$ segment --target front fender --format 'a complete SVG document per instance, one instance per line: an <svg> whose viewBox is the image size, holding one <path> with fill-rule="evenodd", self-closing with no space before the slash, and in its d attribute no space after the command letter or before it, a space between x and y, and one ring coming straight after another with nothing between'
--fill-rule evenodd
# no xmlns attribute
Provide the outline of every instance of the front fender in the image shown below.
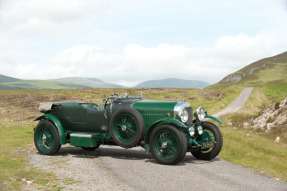
<svg viewBox="0 0 287 191"><path fill-rule="evenodd" d="M44 114L44 115L37 117L34 121L42 120L43 119L47 118L52 121L55 125L59 133L60 141L61 144L63 145L67 143L66 138L65 132L62 124L59 120L58 118L51 114Z"/></svg>
<svg viewBox="0 0 287 191"><path fill-rule="evenodd" d="M207 115L205 115L205 118L213 119L214 120L221 124L223 124L223 122L219 119L213 116Z"/></svg>
<svg viewBox="0 0 287 191"><path fill-rule="evenodd" d="M180 127L187 128L187 126L183 123L173 118L163 118L165 119L161 119L155 122L152 126L157 126L163 124L173 124Z"/></svg>

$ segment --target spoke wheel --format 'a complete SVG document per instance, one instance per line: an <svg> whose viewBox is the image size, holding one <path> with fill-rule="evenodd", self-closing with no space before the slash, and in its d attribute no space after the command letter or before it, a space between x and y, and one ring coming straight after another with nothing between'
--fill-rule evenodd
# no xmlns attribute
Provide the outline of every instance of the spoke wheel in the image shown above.
<svg viewBox="0 0 287 191"><path fill-rule="evenodd" d="M37 140L41 149L45 150L49 150L53 147L55 140L55 136L52 131L50 127L48 125L44 125L42 126L41 126L37 134Z"/></svg>
<svg viewBox="0 0 287 191"><path fill-rule="evenodd" d="M34 136L34 142L37 149L41 154L50 155L52 155L59 151L59 150L61 146L59 139L59 135L57 130L55 126L52 122L45 120L41 120L35 129Z"/></svg>
<svg viewBox="0 0 287 191"><path fill-rule="evenodd" d="M116 136L122 141L124 142L128 142L132 140L136 137L137 133L137 126L136 121L131 115L127 114L122 114L117 117L114 125L115 131Z"/></svg>
<svg viewBox="0 0 287 191"><path fill-rule="evenodd" d="M156 129L152 132L150 141L151 147L151 152L153 156L159 163L164 164L176 164L181 161L184 157L186 153L187 147L187 142L184 134L175 127L171 125L165 124L155 128Z"/></svg>
<svg viewBox="0 0 287 191"><path fill-rule="evenodd" d="M111 134L114 141L119 145L125 148L129 148L137 145L142 138L143 138L145 130L144 121L142 117L138 111L132 108L125 108L116 112L113 116L111 120Z"/></svg>
<svg viewBox="0 0 287 191"><path fill-rule="evenodd" d="M192 155L196 158L202 160L210 160L216 157L220 152L222 148L223 144L223 138L220 130L215 124L208 122L204 122L202 125L204 131L200 138L201 140L201 142L208 141L212 141L214 142L214 146L210 148L204 149L202 149L198 151L192 152Z"/></svg>
<svg viewBox="0 0 287 191"><path fill-rule="evenodd" d="M201 134L201 139L203 142L203 140L216 142L216 139L214 133L208 129L205 129L203 132L202 136ZM215 145L214 146L210 148L204 149L201 150L201 153L208 153L213 149Z"/></svg>

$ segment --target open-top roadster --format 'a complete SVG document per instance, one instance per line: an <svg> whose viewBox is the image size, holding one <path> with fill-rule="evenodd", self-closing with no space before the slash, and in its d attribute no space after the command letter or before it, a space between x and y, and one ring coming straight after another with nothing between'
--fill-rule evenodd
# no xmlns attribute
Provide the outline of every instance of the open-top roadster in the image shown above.
<svg viewBox="0 0 287 191"><path fill-rule="evenodd" d="M136 97L129 97L128 95L121 97L115 93L107 98L103 97L104 104L96 104L79 101L55 102L51 102L41 103L39 109L44 114L36 118L39 122L34 131L34 142L39 153L47 155L53 155L57 153L62 145L69 143L71 145L81 147L86 150L95 150L101 145L118 145L125 148L129 148L137 146L142 146L146 153L151 153L154 158L161 164L177 164L183 159L187 152L191 152L195 158L205 160L210 160L216 157L221 150L223 142L221 131L216 125L210 122L204 121L205 118L210 118L220 123L223 123L218 119L210 115L201 107L195 110L193 119L193 110L187 102L183 101L164 101L144 100L142 96Z"/></svg>

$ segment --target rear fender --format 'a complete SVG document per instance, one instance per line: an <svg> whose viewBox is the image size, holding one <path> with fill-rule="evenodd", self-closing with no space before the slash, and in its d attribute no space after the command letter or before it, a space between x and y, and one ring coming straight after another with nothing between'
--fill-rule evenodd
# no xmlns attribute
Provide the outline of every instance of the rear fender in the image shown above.
<svg viewBox="0 0 287 191"><path fill-rule="evenodd" d="M48 119L52 121L55 125L59 133L60 141L61 144L63 145L67 143L66 138L65 132L62 124L59 120L58 118L51 114L44 114L44 115L37 117L34 121L42 120L44 119Z"/></svg>

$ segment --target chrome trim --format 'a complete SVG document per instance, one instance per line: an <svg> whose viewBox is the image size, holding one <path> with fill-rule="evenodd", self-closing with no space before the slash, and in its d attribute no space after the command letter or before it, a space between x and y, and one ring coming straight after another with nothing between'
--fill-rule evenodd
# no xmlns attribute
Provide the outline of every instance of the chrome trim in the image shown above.
<svg viewBox="0 0 287 191"><path fill-rule="evenodd" d="M96 137L96 135L95 134L91 134L79 133L72 133L71 132L70 137L80 137L89 138Z"/></svg>
<svg viewBox="0 0 287 191"><path fill-rule="evenodd" d="M186 107L190 107L190 106L187 102L183 101L179 101L175 106L174 108L174 112L178 113L180 110L181 109Z"/></svg>
<svg viewBox="0 0 287 191"><path fill-rule="evenodd" d="M206 113L205 115L205 111L200 105L196 110L194 114L194 115L199 121L203 121L205 117ZM200 111L203 111L203 119L199 119L199 115L198 115Z"/></svg>
<svg viewBox="0 0 287 191"><path fill-rule="evenodd" d="M190 107L190 106L187 102L183 101L179 101L174 107L174 116L175 118L180 120L181 121L179 114L179 111L185 108Z"/></svg>

